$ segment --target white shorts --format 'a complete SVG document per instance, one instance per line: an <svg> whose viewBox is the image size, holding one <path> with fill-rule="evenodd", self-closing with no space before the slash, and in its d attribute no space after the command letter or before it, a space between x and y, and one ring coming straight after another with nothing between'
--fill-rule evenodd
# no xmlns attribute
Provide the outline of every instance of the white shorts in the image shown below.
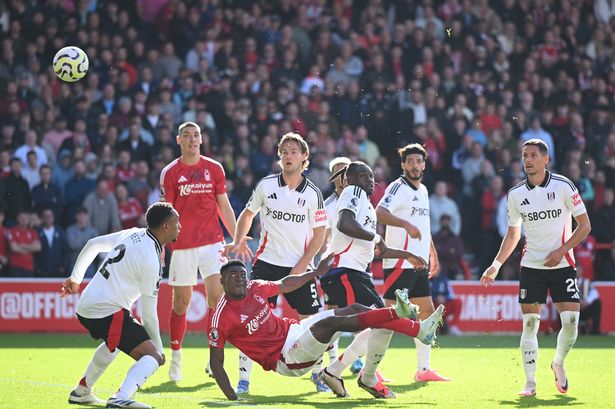
<svg viewBox="0 0 615 409"><path fill-rule="evenodd" d="M197 284L197 273L204 279L214 274L219 274L222 265L227 262L227 258L222 255L224 245L224 241L195 248L174 250L171 257L168 283L172 286L193 286Z"/></svg>
<svg viewBox="0 0 615 409"><path fill-rule="evenodd" d="M334 310L327 310L318 313L290 326L288 334L276 367L276 372L285 376L297 377L305 374L320 360L330 344L324 344L315 339L310 329L313 324L323 319L330 317L334 315ZM336 337L330 342L333 343Z"/></svg>

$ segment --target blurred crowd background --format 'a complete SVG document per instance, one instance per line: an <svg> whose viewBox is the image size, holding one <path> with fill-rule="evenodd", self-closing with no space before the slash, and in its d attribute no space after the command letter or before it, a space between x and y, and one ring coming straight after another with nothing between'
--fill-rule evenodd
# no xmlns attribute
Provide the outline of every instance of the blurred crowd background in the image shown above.
<svg viewBox="0 0 615 409"><path fill-rule="evenodd" d="M288 131L299 132L311 145L311 165L306 175L327 195L331 193L328 163L339 154L365 161L373 168L378 185L371 201L377 204L389 182L401 174L395 148L416 141L426 146L430 156L424 181L431 193L432 232L440 254L443 274L450 278L475 278L490 264L506 228L506 191L525 177L520 159L520 145L529 138L542 138L551 150L551 169L570 178L581 192L593 225L592 235L576 249L578 267L585 278L615 281L615 115L615 0L310 0L304 1L140 0L8 0L0 3L0 225L0 275L11 277L59 277L67 275L78 252L89 238L132 226L144 226L143 210L158 198L159 171L177 156L176 127L183 121L196 121L203 130L203 153L223 163L227 175L229 199L238 215L259 179L276 170L276 143ZM51 70L54 53L68 44L85 49L91 63L87 77L76 83L62 83ZM502 269L501 278L514 279L517 275L521 247Z"/></svg>

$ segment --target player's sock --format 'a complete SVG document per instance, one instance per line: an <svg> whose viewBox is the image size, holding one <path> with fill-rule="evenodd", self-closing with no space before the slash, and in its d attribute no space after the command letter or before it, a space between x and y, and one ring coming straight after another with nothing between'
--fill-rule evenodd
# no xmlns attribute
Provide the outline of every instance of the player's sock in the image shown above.
<svg viewBox="0 0 615 409"><path fill-rule="evenodd" d="M577 311L562 311L560 314L561 323L562 325L557 338L557 343L554 363L558 365L562 365L565 358L574 345L578 334L578 322L580 313Z"/></svg>
<svg viewBox="0 0 615 409"><path fill-rule="evenodd" d="M186 314L178 315L172 309L170 317L170 345L172 350L178 350L182 348L182 343L186 332L187 324L186 318Z"/></svg>
<svg viewBox="0 0 615 409"><path fill-rule="evenodd" d="M115 396L119 399L130 399L141 385L158 369L159 365L156 359L149 355L144 355L136 362L133 365L128 371L127 375Z"/></svg>
<svg viewBox="0 0 615 409"><path fill-rule="evenodd" d="M119 353L119 349L116 348L114 352L110 352L106 344L103 341L99 346L94 353L92 358L83 376L75 390L79 394L87 393Z"/></svg>
<svg viewBox="0 0 615 409"><path fill-rule="evenodd" d="M540 314L529 313L527 314L523 314L523 331L521 336L520 345L522 356L523 364L526 376L526 382L535 384L535 377L538 355L538 347L537 334L540 322Z"/></svg>
<svg viewBox="0 0 615 409"><path fill-rule="evenodd" d="M340 378L343 371L355 361L366 354L367 350L367 341L372 331L371 329L366 329L355 336L355 338L340 357L332 362L330 364L327 368L327 372L339 378Z"/></svg>
<svg viewBox="0 0 615 409"><path fill-rule="evenodd" d="M323 364L324 355L322 356L321 356L319 360L312 366L312 371L311 369L312 374L316 374L316 375L322 370Z"/></svg>
<svg viewBox="0 0 615 409"><path fill-rule="evenodd" d="M390 307L388 308L375 309L355 314L360 324L365 328L362 329L371 328L377 328L384 323L386 323L395 320L400 320L394 308Z"/></svg>
<svg viewBox="0 0 615 409"><path fill-rule="evenodd" d="M426 345L424 344L416 338L414 338L416 348L417 356L417 370L422 372L430 368L430 361L431 345Z"/></svg>
<svg viewBox="0 0 615 409"><path fill-rule="evenodd" d="M416 337L420 330L420 323L406 318L395 320L378 324L373 328L383 328L395 331L412 337Z"/></svg>
<svg viewBox="0 0 615 409"><path fill-rule="evenodd" d="M329 359L329 363L331 363L336 360L338 356L339 340L338 338L331 346L331 348L327 351Z"/></svg>
<svg viewBox="0 0 615 409"><path fill-rule="evenodd" d="M249 382L250 380L253 361L244 354L243 352L239 352L239 381L244 380Z"/></svg>
<svg viewBox="0 0 615 409"><path fill-rule="evenodd" d="M373 329L367 341L367 350L365 362L361 378L361 382L366 385L372 387L376 385L378 381L375 375L378 366L383 358L393 334L393 331L386 329Z"/></svg>

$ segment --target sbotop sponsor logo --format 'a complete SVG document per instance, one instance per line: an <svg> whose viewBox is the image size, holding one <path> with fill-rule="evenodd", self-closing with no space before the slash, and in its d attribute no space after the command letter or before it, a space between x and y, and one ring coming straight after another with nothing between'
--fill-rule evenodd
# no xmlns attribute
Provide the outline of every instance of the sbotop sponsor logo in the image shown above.
<svg viewBox="0 0 615 409"><path fill-rule="evenodd" d="M62 298L59 293L53 292L24 292L20 293L12 292L5 292L0 295L0 317L7 320L52 318L61 319L73 319L75 316L76 308L79 295L75 294Z"/></svg>
<svg viewBox="0 0 615 409"><path fill-rule="evenodd" d="M554 209L550 210L546 210L534 212L520 213L525 221L533 221L549 219L556 219L560 217L562 213L562 209Z"/></svg>

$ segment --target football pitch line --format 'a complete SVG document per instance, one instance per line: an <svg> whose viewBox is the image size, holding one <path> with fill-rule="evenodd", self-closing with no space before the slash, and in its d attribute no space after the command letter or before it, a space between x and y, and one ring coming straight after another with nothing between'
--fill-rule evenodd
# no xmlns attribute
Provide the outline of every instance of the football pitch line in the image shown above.
<svg viewBox="0 0 615 409"><path fill-rule="evenodd" d="M186 394L172 392L168 393L146 392L142 392L141 394L153 399L166 400L171 399L175 400L180 399L187 402L194 402L203 405L208 405L222 407L228 407L239 406L247 408L256 407L262 408L262 405L256 405L252 404L248 401L238 401L234 402L230 401L209 400L186 396ZM55 383L50 382L25 379L6 378L0 377L0 385L14 384L58 390L66 391L67 397L74 385ZM115 390L97 388L95 392L102 400L104 396L111 396ZM268 405L268 408L275 409L282 409L278 407ZM0 389L5 389L2 386Z"/></svg>

